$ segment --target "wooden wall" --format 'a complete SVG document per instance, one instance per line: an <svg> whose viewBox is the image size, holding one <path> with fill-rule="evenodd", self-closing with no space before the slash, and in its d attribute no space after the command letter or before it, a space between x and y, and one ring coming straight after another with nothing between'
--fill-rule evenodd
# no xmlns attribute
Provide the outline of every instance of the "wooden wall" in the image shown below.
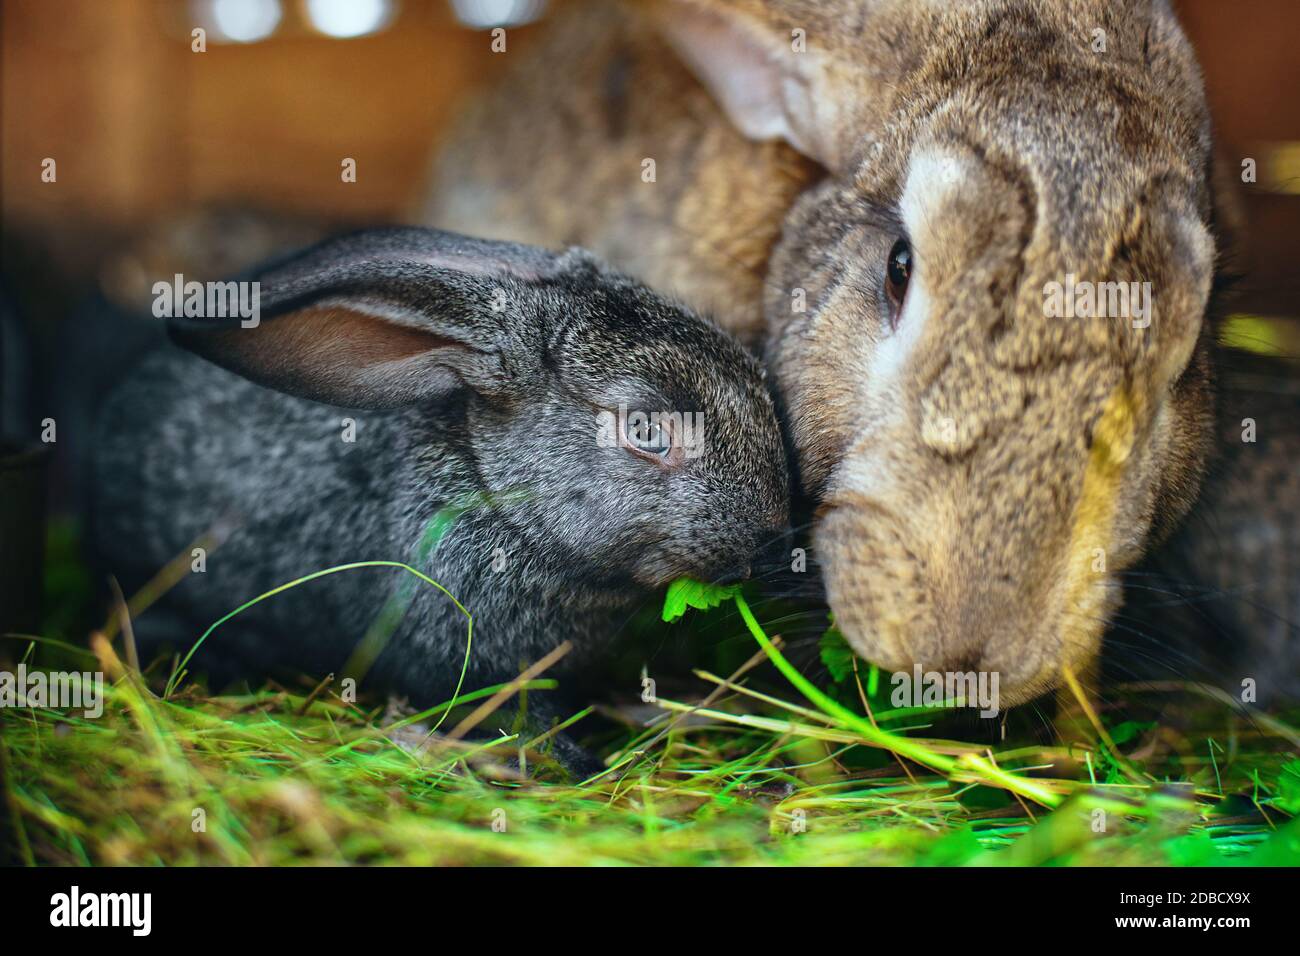
<svg viewBox="0 0 1300 956"><path fill-rule="evenodd" d="M459 27L444 0L406 0L391 27L369 37L339 40L312 33L301 20L288 19L300 9L293 0L285 0L286 20L270 39L250 44L208 43L206 53L192 53L185 5L173 0L3 0L3 108L0 121L5 216L43 219L81 218L134 223L187 202L242 200L284 208L366 218L395 213L419 186L434 141L466 87L489 80L505 59L489 51L489 34ZM40 183L40 162L47 156L58 160L58 184ZM342 184L339 165L344 156L358 160L357 183ZM511 53L526 41L530 27L511 29Z"/></svg>

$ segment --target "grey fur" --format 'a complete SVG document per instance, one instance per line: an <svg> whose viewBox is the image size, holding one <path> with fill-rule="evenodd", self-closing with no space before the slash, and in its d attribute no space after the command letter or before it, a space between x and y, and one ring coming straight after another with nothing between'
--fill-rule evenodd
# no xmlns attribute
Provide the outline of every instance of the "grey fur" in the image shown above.
<svg viewBox="0 0 1300 956"><path fill-rule="evenodd" d="M176 348L151 356L117 389L104 409L98 441L96 539L112 570L130 582L149 576L215 525L232 529L201 573L190 573L140 622L143 635L185 649L208 625L246 600L294 578L338 564L368 560L416 562L475 615L469 686L512 677L566 638L576 643L567 668L592 663L638 608L658 600L658 591L681 574L709 579L742 574L755 553L787 524L788 476L777 420L758 364L719 329L575 249L559 256L505 243L486 243L432 230L372 230L326 243L262 271L262 325L250 331L202 319L173 321L172 336L210 357L280 388L321 397L336 387L359 412L268 389ZM265 600L213 633L199 666L221 673L233 661L243 670L287 665L312 674L338 670L389 599L409 593L411 603L370 676L418 705L443 698L454 684L464 655L465 619L445 596L393 569L334 574ZM386 369L385 375L298 375L299 355L258 352L256 336L322 302L372 303L379 298L392 322L436 334L436 347ZM708 451L672 470L596 440L596 411L621 402L634 409L703 412ZM418 546L442 508L471 502L423 561ZM343 418L356 420L356 443L341 441ZM497 548L505 554L505 570L490 570Z"/></svg>

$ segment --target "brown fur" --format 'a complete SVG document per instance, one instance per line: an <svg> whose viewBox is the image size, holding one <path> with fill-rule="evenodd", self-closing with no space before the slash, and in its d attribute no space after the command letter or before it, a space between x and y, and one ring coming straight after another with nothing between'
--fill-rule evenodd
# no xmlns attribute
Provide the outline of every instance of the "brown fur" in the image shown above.
<svg viewBox="0 0 1300 956"><path fill-rule="evenodd" d="M1115 602L1114 576L1178 521L1196 495L1210 437L1211 371L1205 313L1213 266L1208 120L1193 54L1165 3L871 0L686 0L648 6L649 18L706 80L741 129L773 125L827 172L777 142L748 142L640 16L605 4L569 17L499 92L479 105L445 160L426 218L441 225L537 243L579 242L752 337L764 321L768 356L784 401L805 491L824 502L816 538L836 619L860 654L891 668L998 670L1005 702L1038 694L1093 654ZM928 306L892 333L885 319L881 277L890 246L904 231L902 203L909 175L933 156L951 158L961 176L952 190L922 189L924 214L909 234ZM1048 318L1043 286L1068 274L1087 281L1151 281L1155 305L1151 327L1138 331L1121 319ZM895 335L909 337L896 382L878 373ZM755 89L776 115L744 115ZM645 157L656 158L658 183L639 179ZM807 51L790 50L794 29L805 30ZM1091 49L1097 29L1105 31L1106 53Z"/></svg>
<svg viewBox="0 0 1300 956"><path fill-rule="evenodd" d="M432 189L418 218L427 223L460 223L475 235L552 246L588 244L664 293L680 293L753 345L761 340L764 327L761 299L763 271L787 209L821 170L783 143L751 143L726 123L705 88L679 64L671 48L637 12L617 3L586 4L553 23L540 48L517 61L502 87L471 103L438 164ZM656 159L656 183L642 182L642 161Z"/></svg>

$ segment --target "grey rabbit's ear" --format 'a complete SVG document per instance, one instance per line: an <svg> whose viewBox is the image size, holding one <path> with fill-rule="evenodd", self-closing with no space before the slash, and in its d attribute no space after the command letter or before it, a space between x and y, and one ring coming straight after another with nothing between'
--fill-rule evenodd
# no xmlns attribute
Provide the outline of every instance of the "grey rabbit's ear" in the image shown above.
<svg viewBox="0 0 1300 956"><path fill-rule="evenodd" d="M504 392L525 371L522 365L534 354L525 287L554 269L556 257L540 249L510 243L479 240L431 229L394 228L365 231L332 239L255 272L247 281L255 282L254 317L176 317L169 320L169 335L180 345L255 382L297 396L352 408L393 408L436 399L465 386L491 396Z"/></svg>

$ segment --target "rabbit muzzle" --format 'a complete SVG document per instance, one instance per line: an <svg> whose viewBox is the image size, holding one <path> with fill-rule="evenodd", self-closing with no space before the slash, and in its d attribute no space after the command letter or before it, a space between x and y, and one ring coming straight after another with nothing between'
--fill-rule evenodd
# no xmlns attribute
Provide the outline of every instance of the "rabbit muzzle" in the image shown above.
<svg viewBox="0 0 1300 956"><path fill-rule="evenodd" d="M1097 653L1106 621L1117 605L1118 591L1104 574L1092 576L1087 566L1074 574L1065 555L1050 556L1043 548L1027 563L1006 568L980 552L1036 551L1013 532L1001 534L1001 541L976 541L960 522L952 522L953 533L924 544L915 522L898 516L881 503L862 497L824 512L817 542L825 563L827 593L838 626L856 652L889 672L974 673L995 678L1003 707L1025 702L1059 684L1065 667L1078 671ZM1040 573L1041 562L1061 567L1061 573Z"/></svg>

